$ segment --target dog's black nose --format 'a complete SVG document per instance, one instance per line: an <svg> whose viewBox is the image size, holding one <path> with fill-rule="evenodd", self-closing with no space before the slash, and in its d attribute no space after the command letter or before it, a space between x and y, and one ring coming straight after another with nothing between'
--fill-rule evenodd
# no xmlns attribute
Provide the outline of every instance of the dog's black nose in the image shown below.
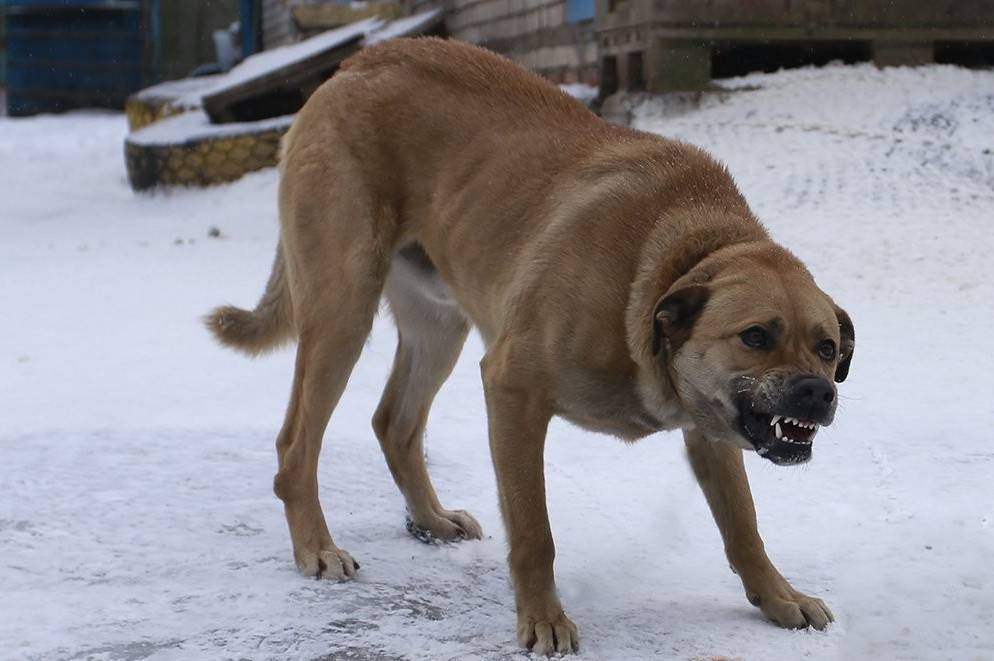
<svg viewBox="0 0 994 661"><path fill-rule="evenodd" d="M802 376L795 381L791 389L790 404L789 408L796 412L796 416L807 420L820 421L827 417L831 411L831 407L835 397L835 388L827 379L816 376Z"/></svg>

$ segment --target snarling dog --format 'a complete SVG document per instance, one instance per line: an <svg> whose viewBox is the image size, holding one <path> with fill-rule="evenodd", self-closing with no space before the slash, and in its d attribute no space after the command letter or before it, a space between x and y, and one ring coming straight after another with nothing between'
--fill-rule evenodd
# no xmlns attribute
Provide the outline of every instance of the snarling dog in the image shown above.
<svg viewBox="0 0 994 661"><path fill-rule="evenodd" d="M254 312L223 306L207 318L209 327L223 343L254 355L298 338L292 394L277 445L276 495L284 502L297 567L306 575L340 579L352 577L359 565L333 541L318 499L317 468L322 437L385 296L400 333L394 366L372 423L392 474L405 499L415 534L440 540L481 537L481 527L470 514L441 506L426 469L421 443L431 402L454 366L470 327L477 328L487 345L481 368L488 414L490 445L509 544L520 643L542 654L577 650L577 630L562 609L553 577L554 550L544 491L543 448L552 415L631 441L661 430L682 429L692 465L750 601L780 626L824 628L833 618L825 604L794 589L769 562L760 536L741 454L749 449L780 465L808 461L816 431L834 418L837 382L846 378L854 348L854 326L795 256L772 241L722 166L695 147L606 123L552 85L491 52L455 42L426 39L391 41L357 53L307 101L284 140L279 194L280 240L270 281Z"/></svg>

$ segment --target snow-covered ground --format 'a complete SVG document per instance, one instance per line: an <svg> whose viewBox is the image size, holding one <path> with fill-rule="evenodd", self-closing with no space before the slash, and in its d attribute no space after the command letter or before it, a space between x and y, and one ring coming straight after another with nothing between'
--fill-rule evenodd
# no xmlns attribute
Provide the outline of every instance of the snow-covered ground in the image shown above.
<svg viewBox="0 0 994 661"><path fill-rule="evenodd" d="M430 548L404 532L404 509L368 424L392 359L394 335L387 317L380 320L326 436L321 475L324 502L336 540L363 564L358 580L347 585L307 580L295 572L281 506L271 492L275 438L290 384L292 351L250 361L215 346L197 318L218 303L253 304L265 283L275 242L275 171L258 172L230 186L137 196L128 189L122 157L123 115L77 114L0 122L0 659L174 659L219 658L518 659L503 537L488 453L477 363L483 347L473 339L433 410L428 436L431 469L445 504L474 511L488 534L484 541ZM835 426L820 433L811 465L780 469L750 455L748 464L769 554L798 588L825 597L839 619L827 632L783 631L767 623L746 601L686 463L679 434L659 434L632 447L558 423L551 429L547 469L559 588L582 637L583 659L994 659L994 415L990 377L994 369L994 74L941 67L880 71L862 65L751 76L696 104L648 103L635 111L638 126L702 144L726 162L776 237L797 252L856 321L858 347Z"/></svg>

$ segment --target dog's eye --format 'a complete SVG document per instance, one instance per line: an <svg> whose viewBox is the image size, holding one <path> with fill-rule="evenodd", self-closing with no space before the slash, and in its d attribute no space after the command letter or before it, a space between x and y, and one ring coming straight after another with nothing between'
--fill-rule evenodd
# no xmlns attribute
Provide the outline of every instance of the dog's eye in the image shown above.
<svg viewBox="0 0 994 661"><path fill-rule="evenodd" d="M743 343L751 348L764 349L769 348L770 344L770 337L768 332L763 328L759 326L753 326L740 333L740 337Z"/></svg>
<svg viewBox="0 0 994 661"><path fill-rule="evenodd" d="M818 344L817 351L821 358L826 361L831 361L835 359L837 354L837 351L835 342L831 340L824 340Z"/></svg>

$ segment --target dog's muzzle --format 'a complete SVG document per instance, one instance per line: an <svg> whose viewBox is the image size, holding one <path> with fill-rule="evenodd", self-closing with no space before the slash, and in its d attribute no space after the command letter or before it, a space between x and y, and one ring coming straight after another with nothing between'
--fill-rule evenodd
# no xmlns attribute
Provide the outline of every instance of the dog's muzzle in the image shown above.
<svg viewBox="0 0 994 661"><path fill-rule="evenodd" d="M753 446L758 454L778 465L791 465L807 462L811 457L813 440L820 426L831 424L834 414L835 389L833 385L821 377L811 376L801 376L791 381L782 396L772 399L745 394L739 399L740 424L742 433Z"/></svg>

